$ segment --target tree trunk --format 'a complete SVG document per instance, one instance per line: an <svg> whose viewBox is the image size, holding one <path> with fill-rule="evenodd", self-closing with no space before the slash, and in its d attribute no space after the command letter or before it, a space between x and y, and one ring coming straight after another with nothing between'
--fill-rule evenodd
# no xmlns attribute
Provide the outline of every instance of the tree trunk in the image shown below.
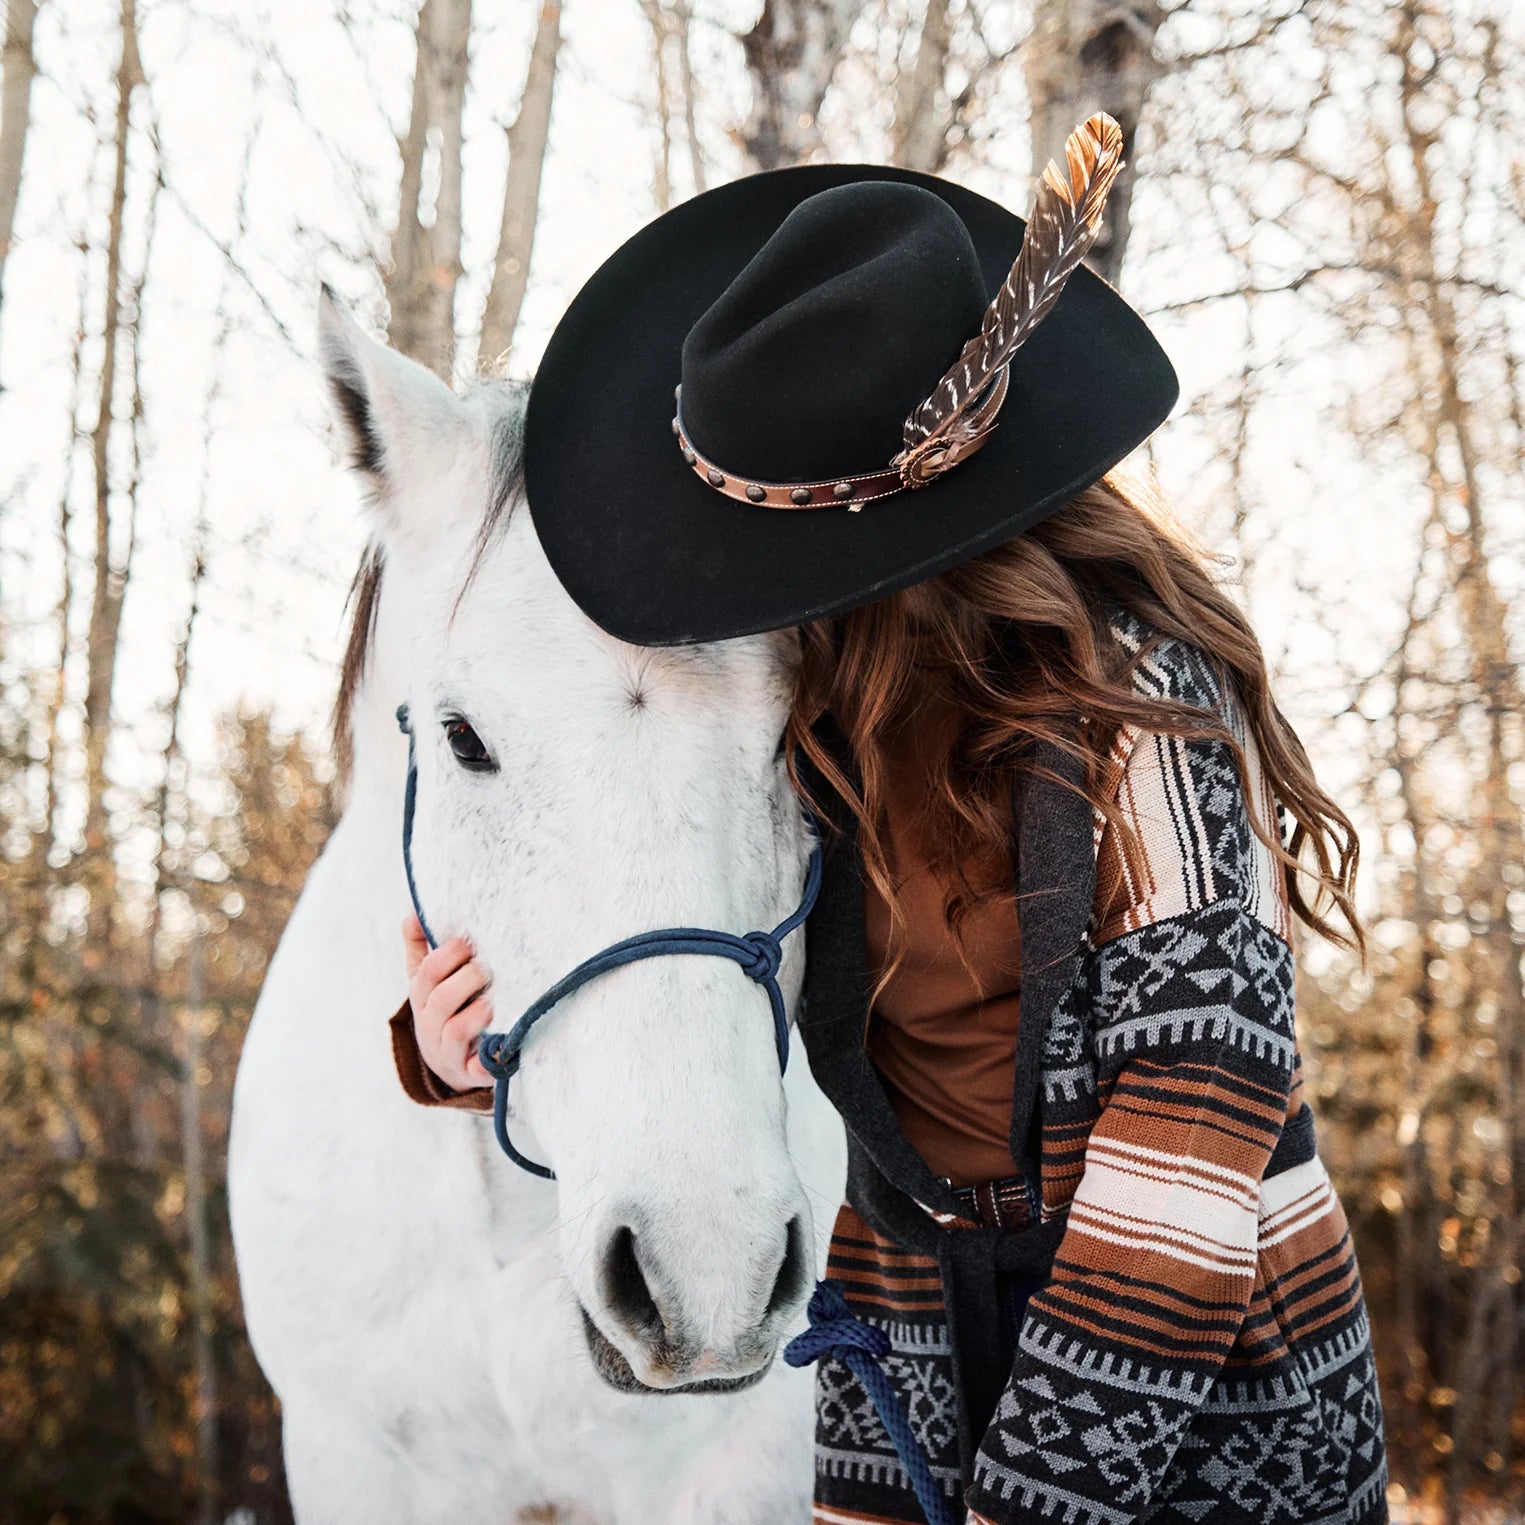
<svg viewBox="0 0 1525 1525"><path fill-rule="evenodd" d="M641 8L652 33L653 57L656 76L655 109L658 132L658 152L654 184L654 203L659 214L669 210L672 203L671 174L672 142L672 118L668 50L669 24L668 15L659 0L641 0Z"/></svg>
<svg viewBox="0 0 1525 1525"><path fill-rule="evenodd" d="M1486 716L1474 817L1469 824L1476 845L1478 900L1487 907L1478 977L1497 999L1495 1027L1501 1070L1499 1119L1508 1151L1516 1149L1511 1080L1516 1051L1525 1039L1525 994L1521 982L1521 946L1510 923L1508 870L1525 856L1525 817L1510 779L1512 760L1507 729L1525 710L1525 688L1510 649L1507 607L1496 582L1488 546L1487 487L1479 467L1479 423L1457 380L1465 363L1455 305L1440 272L1444 252L1435 237L1439 200L1431 161L1444 121L1428 97L1434 58L1420 30L1418 7L1409 3L1400 12L1394 47L1403 68L1400 86L1405 146L1413 175L1414 205L1407 242L1423 297L1421 322L1408 325L1413 341L1424 346L1415 363L1417 406L1427 420L1427 473L1448 538L1447 573L1467 651L1471 687ZM1490 1424L1481 1421L1481 1410L1497 1400L1498 1388L1484 1354L1497 1349L1494 1327L1499 1303L1508 1309L1503 1322L1514 1326L1514 1292L1504 1276L1520 1247L1509 1231L1519 1214L1518 1184L1512 1173L1491 1214L1498 1234L1509 1237L1500 1264L1479 1269L1472 1279L1473 1308L1456 1380L1446 1492L1446 1520L1461 1520L1467 1488L1486 1451Z"/></svg>
<svg viewBox="0 0 1525 1525"><path fill-rule="evenodd" d="M218 1389L214 1347L215 1323L211 1300L213 1276L211 1241L207 1210L208 1177L201 1117L204 936L200 915L188 949L186 1000L181 1014L180 1135L189 1272L195 1394L191 1409L196 1429L197 1525L216 1525L218 1514ZM153 895L150 918L143 941L147 1039L172 1051L173 1038L165 1032L159 956L165 899L171 880L168 829L172 800L178 792L183 827L187 818L182 737L184 702L189 682L191 650L201 611L207 572L209 470L204 456L191 558L188 607L174 653L174 680L166 715L166 738L154 811ZM220 361L230 332L225 281L218 301L222 316L215 348ZM201 415L204 435L223 389L220 364Z"/></svg>
<svg viewBox="0 0 1525 1525"><path fill-rule="evenodd" d="M706 189L707 179L702 150L698 140L696 120L696 86L690 46L690 14L686 0L679 0L675 10L684 123L690 162L690 170L694 194L700 194Z"/></svg>
<svg viewBox="0 0 1525 1525"><path fill-rule="evenodd" d="M471 0L424 0L416 26L416 61L409 129L399 146L402 157L398 215L385 291L390 307L389 338L393 346L448 380L454 360L455 339L454 316L455 292L461 275L462 119L468 70ZM431 205L426 199L426 162L434 153L438 158L438 188Z"/></svg>
<svg viewBox="0 0 1525 1525"><path fill-rule="evenodd" d="M40 831L34 845L32 872L40 878L46 874L48 858L55 844L55 820L62 764L59 754L59 727L66 691L66 672L72 647L71 624L74 597L73 560L71 549L72 503L76 475L78 426L85 393L83 356L88 316L89 287L86 269L81 265L78 318L71 344L68 435L64 452L63 480L58 499L57 532L61 570L60 592L54 615L57 633L57 665L49 675L44 706L43 739L44 798ZM34 929L34 936L41 937L41 924Z"/></svg>
<svg viewBox="0 0 1525 1525"><path fill-rule="evenodd" d="M1437 1211L1425 1128L1426 1116L1433 1094L1431 1079L1437 999L1433 969L1438 950L1431 934L1441 909L1434 889L1425 845L1431 820L1421 801L1415 756L1403 736L1403 718L1414 673L1409 649L1418 632L1417 606L1419 578L1417 572L1394 678L1395 710L1392 720L1392 744L1387 760L1398 780L1403 820L1415 843L1410 873L1406 877L1404 915L1418 931L1418 946L1410 995L1415 1013L1402 1057L1403 1077L1401 1092L1411 1110L1399 1123L1398 1137L1403 1175L1403 1213L1396 1227L1394 1278L1399 1367L1403 1374L1404 1403L1388 1421L1403 1449L1418 1455L1425 1440L1418 1423L1420 1406L1432 1383L1424 1315L1433 1294Z"/></svg>
<svg viewBox="0 0 1525 1525"><path fill-rule="evenodd" d="M753 93L752 105L739 137L753 170L768 170L806 162L821 145L818 116L860 6L859 0L765 0L759 20L741 39Z"/></svg>
<svg viewBox="0 0 1525 1525"><path fill-rule="evenodd" d="M948 0L928 0L912 69L897 80L891 154L893 163L927 173L939 173L947 157L948 114L937 110L937 92L944 84L951 37Z"/></svg>
<svg viewBox="0 0 1525 1525"><path fill-rule="evenodd" d="M30 91L36 69L33 48L33 33L37 7L36 0L7 0L3 57L0 61L0 318L3 318L5 266L12 241L16 208L19 196L30 116Z"/></svg>
<svg viewBox="0 0 1525 1525"><path fill-rule="evenodd" d="M122 606L130 562L114 568L111 555L111 445L118 356L123 335L121 316L122 249L131 99L142 78L137 46L135 0L120 0L121 54L117 73L113 178L107 236L102 355L97 416L91 437L95 492L95 535L92 602L86 649L87 681L85 704L87 803L85 845L91 872L92 924L97 933L114 897L114 877L106 801L105 760L111 724L111 708Z"/></svg>
<svg viewBox="0 0 1525 1525"><path fill-rule="evenodd" d="M1495 926L1512 952L1505 964L1506 985L1501 992L1498 1028L1500 1089L1498 1112L1503 1131L1500 1152L1509 1176L1502 1214L1518 1228L1525 1224L1525 952L1513 936L1507 916ZM1520 1345L1525 1336L1525 1303L1522 1299L1520 1255L1501 1272L1508 1286L1495 1349L1500 1374L1494 1389L1494 1414L1491 1429L1491 1449L1498 1454L1500 1471L1508 1476L1513 1460L1515 1415L1525 1374L1521 1370ZM1500 349L1505 353L1513 439L1516 457L1525 441L1525 408L1521 404L1517 359L1500 335ZM1505 860L1493 884L1505 892L1504 909L1508 910L1507 887L1519 888L1520 859L1511 865ZM1496 710L1492 716L1495 756L1502 757L1502 712ZM1513 723L1518 729L1525 717L1517 710Z"/></svg>
<svg viewBox="0 0 1525 1525"><path fill-rule="evenodd" d="M217 1519L218 1449L218 1384L213 1341L215 1324L212 1303L212 1251L207 1209L208 1177L201 1120L203 935L198 927L189 950L180 1099L180 1121L189 1258L189 1286L192 1318L198 1495L197 1525L214 1525Z"/></svg>
<svg viewBox="0 0 1525 1525"><path fill-rule="evenodd" d="M480 357L487 364L496 365L510 349L526 289L538 214L541 180L548 140L560 41L561 0L543 0L519 110L508 132L508 158L498 244L492 279L483 316Z"/></svg>
<svg viewBox="0 0 1525 1525"><path fill-rule="evenodd" d="M1031 33L1025 47L1024 64L1030 98L1034 178L1051 158L1063 161L1063 145L1068 134L1091 114L1106 110L1121 126L1126 163L1108 199L1104 226L1087 262L1114 285L1121 269L1129 233L1132 190L1138 167L1134 164L1136 131L1149 91L1163 70L1155 54L1155 38L1165 12L1155 0L1126 4L1113 0L1035 0Z"/></svg>

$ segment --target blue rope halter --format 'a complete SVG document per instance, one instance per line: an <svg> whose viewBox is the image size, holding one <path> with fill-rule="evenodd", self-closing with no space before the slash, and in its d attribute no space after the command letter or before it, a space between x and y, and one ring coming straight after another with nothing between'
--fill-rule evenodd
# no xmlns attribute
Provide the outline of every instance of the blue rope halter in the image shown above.
<svg viewBox="0 0 1525 1525"><path fill-rule="evenodd" d="M611 945L582 962L538 998L508 1031L483 1034L477 1056L495 1083L493 1118L496 1137L505 1154L524 1170L548 1180L555 1178L552 1170L520 1154L506 1131L510 1082L520 1069L523 1047L533 1026L569 995L599 975L643 959L668 955L707 955L730 959L767 992L774 1021L776 1047L781 1071L787 1066L789 1047L788 1018L777 976L782 958L782 940L804 923L818 897L822 871L819 830L810 818L813 843L803 894L798 908L770 932L755 931L742 936L716 930L682 927L643 932ZM402 849L408 888L419 923L431 948L438 945L423 912L414 876L411 849L417 792L415 743L406 703L397 708L397 722L409 741L408 771L404 799Z"/></svg>
<svg viewBox="0 0 1525 1525"><path fill-rule="evenodd" d="M863 1386L898 1456L929 1525L955 1525L954 1518L923 1447L911 1427L905 1404L879 1363L891 1350L891 1342L885 1331L854 1316L839 1285L825 1279L817 1284L806 1310L810 1327L785 1346L784 1359L792 1367L803 1367L829 1355L842 1361Z"/></svg>

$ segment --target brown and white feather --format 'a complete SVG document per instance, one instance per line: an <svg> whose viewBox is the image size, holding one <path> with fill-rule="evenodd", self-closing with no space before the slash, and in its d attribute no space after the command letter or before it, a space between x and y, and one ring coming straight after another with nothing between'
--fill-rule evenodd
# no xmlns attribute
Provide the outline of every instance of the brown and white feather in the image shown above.
<svg viewBox="0 0 1525 1525"><path fill-rule="evenodd" d="M924 454L933 441L953 445L987 432L993 423L992 389L1014 354L1048 313L1099 234L1105 200L1122 166L1123 138L1118 124L1106 113L1096 113L1072 133L1065 144L1066 170L1050 160L1039 182L1022 247L998 294L987 309L980 333L974 336L929 396L905 420L902 452L895 462Z"/></svg>

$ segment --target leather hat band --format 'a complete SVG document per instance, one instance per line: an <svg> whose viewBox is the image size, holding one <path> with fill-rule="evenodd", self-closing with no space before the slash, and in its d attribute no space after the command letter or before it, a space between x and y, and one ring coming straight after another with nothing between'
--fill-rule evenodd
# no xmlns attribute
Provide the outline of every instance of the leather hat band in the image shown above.
<svg viewBox="0 0 1525 1525"><path fill-rule="evenodd" d="M847 475L811 482L771 482L745 478L727 470L696 450L681 417L681 384L675 390L675 410L671 425L686 464L711 488L725 496L759 506L787 509L842 507L857 513L865 503L926 485L938 475L975 453L988 439L1007 389L1008 373L1001 370L980 409L983 419L979 434L956 443L934 442L914 452L902 452L891 465L874 472Z"/></svg>
<svg viewBox="0 0 1525 1525"><path fill-rule="evenodd" d="M888 467L875 472L838 477L820 481L783 483L760 481L739 476L702 455L693 444L681 419L681 385L676 392L678 403L671 425L686 464L712 489L730 498L760 506L787 509L806 509L822 507L845 507L852 512L858 512L864 503L894 494L907 487L898 468Z"/></svg>

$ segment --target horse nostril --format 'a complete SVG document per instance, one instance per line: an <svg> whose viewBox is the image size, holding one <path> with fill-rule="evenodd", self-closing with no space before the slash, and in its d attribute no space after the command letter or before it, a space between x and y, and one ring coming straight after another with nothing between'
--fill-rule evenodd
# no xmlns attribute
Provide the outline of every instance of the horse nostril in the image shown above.
<svg viewBox="0 0 1525 1525"><path fill-rule="evenodd" d="M604 1294L610 1310L635 1333L660 1334L664 1327L663 1320L637 1256L634 1231L628 1226L621 1226L612 1237L605 1255L603 1268Z"/></svg>
<svg viewBox="0 0 1525 1525"><path fill-rule="evenodd" d="M801 1216L797 1215L788 1224L786 1247L767 1308L767 1316L774 1316L790 1308L802 1296L808 1281L808 1257L805 1226Z"/></svg>

